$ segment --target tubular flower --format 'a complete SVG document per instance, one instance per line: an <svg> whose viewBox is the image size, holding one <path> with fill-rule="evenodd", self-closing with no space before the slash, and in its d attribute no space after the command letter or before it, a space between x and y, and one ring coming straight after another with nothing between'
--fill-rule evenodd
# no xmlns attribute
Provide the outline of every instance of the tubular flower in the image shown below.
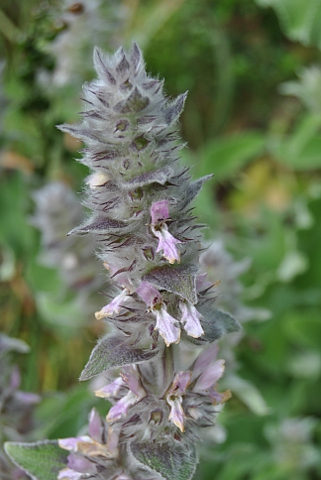
<svg viewBox="0 0 321 480"><path fill-rule="evenodd" d="M191 336L195 338L201 337L205 333L200 323L201 317L202 317L192 303L188 303L182 302L178 305L182 313L181 322L182 322L187 333Z"/></svg>
<svg viewBox="0 0 321 480"><path fill-rule="evenodd" d="M129 297L128 294L129 293L127 289L125 289L107 305L97 312L95 314L96 319L99 320L103 319L103 318L112 316L115 313L119 313L122 305Z"/></svg>
<svg viewBox="0 0 321 480"><path fill-rule="evenodd" d="M172 265L175 261L180 262L180 255L175 244L182 243L182 242L173 237L168 231L168 226L163 222L169 218L168 201L166 200L162 200L152 204L150 210L152 223L151 226L152 233L160 240L157 247L156 252L163 251L163 255Z"/></svg>

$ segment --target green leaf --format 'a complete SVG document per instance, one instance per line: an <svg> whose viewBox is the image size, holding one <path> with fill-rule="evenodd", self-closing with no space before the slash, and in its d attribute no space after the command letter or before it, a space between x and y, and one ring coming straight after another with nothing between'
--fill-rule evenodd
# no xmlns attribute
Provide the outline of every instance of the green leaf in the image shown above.
<svg viewBox="0 0 321 480"><path fill-rule="evenodd" d="M202 172L206 173L214 171L214 180L223 180L230 177L246 164L254 157L258 155L262 152L264 145L264 139L263 135L257 132L244 132L246 133L225 137L217 138L208 144L208 145L204 152L202 159Z"/></svg>
<svg viewBox="0 0 321 480"><path fill-rule="evenodd" d="M320 314L316 311L301 313L294 311L290 312L283 318L282 323L287 337L293 342L303 347L313 348L317 350L320 350L321 327L321 323Z"/></svg>
<svg viewBox="0 0 321 480"><path fill-rule="evenodd" d="M68 452L61 449L58 445L57 441L46 441L31 443L7 442L5 444L5 450L13 462L27 472L33 480L57 480L58 473L61 469L66 468Z"/></svg>
<svg viewBox="0 0 321 480"><path fill-rule="evenodd" d="M114 336L104 336L98 343L92 352L88 362L85 367L80 376L81 381L87 380L94 376L113 368L119 367L135 363L141 363L151 359L158 353L157 349L152 350L135 348L124 341L122 337Z"/></svg>
<svg viewBox="0 0 321 480"><path fill-rule="evenodd" d="M255 385L244 379L234 374L227 374L224 379L225 383L232 392L233 395L237 395L248 408L256 415L267 415L270 411L262 395Z"/></svg>
<svg viewBox="0 0 321 480"><path fill-rule="evenodd" d="M52 295L46 292L38 292L36 295L37 305L44 321L51 327L66 334L71 334L78 328L83 325L87 319L86 318L79 305L75 301L74 297L62 298L57 295Z"/></svg>
<svg viewBox="0 0 321 480"><path fill-rule="evenodd" d="M195 266L191 265L174 265L172 266L167 265L160 267L156 267L143 276L143 280L151 283L156 287L178 295L193 304L197 303L196 284L196 274L197 270Z"/></svg>
<svg viewBox="0 0 321 480"><path fill-rule="evenodd" d="M133 455L140 463L157 472L166 480L190 480L193 476L198 461L196 452L194 447L189 445L182 445L176 442L172 442L167 444L145 443L134 443L130 444L130 449Z"/></svg>
<svg viewBox="0 0 321 480"><path fill-rule="evenodd" d="M321 155L320 151L321 147L321 140L319 132L321 125L321 116L316 114L307 113L297 124L293 132L282 140L274 139L270 144L272 152L278 159L278 160L296 170L306 170L320 168L321 166Z"/></svg>
<svg viewBox="0 0 321 480"><path fill-rule="evenodd" d="M264 6L271 6L276 12L280 21L284 33L292 40L301 42L305 45L313 45L321 48L321 31L320 24L321 4L321 0L256 0L259 5Z"/></svg>
<svg viewBox="0 0 321 480"><path fill-rule="evenodd" d="M206 342L210 343L224 336L229 333L240 331L242 327L232 315L228 313L218 309L211 307L205 306L201 306L197 309L204 317L201 323L204 331L204 335L202 337L198 338L187 337L191 342L200 345Z"/></svg>

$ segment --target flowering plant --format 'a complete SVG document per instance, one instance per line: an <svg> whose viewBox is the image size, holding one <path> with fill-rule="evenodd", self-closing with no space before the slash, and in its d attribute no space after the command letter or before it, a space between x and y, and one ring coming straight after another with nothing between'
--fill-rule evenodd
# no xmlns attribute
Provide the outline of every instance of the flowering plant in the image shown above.
<svg viewBox="0 0 321 480"><path fill-rule="evenodd" d="M92 170L86 181L86 206L94 212L87 221L69 232L76 235L93 234L98 246L98 255L106 268L113 283L108 293L111 297L95 314L97 319L109 323L108 333L98 341L79 379L86 380L103 373L109 378L107 384L95 392L97 396L109 399L113 405L105 421L94 409L90 415L88 435L32 444L7 443L6 450L13 460L38 480L102 479L111 480L165 479L186 480L192 478L197 462L195 441L200 439L200 429L213 424L216 413L228 397L230 392L218 393L216 385L224 370L224 361L216 359L218 348L215 342L224 335L240 328L233 316L214 307L215 290L198 268L201 249L201 227L193 217L191 204L208 176L192 182L187 168L179 164L179 152L183 146L178 140L175 125L183 109L186 93L171 101L163 95L163 82L147 75L140 48L135 43L127 54L122 48L112 56L106 56L97 48L93 58L99 78L84 86L84 107L82 124L62 125L60 129L84 141L86 145L81 162ZM46 461L47 471L42 468Z"/></svg>

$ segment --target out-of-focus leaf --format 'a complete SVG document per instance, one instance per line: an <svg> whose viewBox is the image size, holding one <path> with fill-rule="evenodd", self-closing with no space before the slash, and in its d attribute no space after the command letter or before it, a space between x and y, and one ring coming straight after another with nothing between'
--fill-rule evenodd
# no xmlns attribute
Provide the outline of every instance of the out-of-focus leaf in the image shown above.
<svg viewBox="0 0 321 480"><path fill-rule="evenodd" d="M321 0L255 0L258 4L265 7L269 6L275 9L281 24L281 26L285 34L294 41L298 41L306 45L313 45L321 48L321 31L320 24L321 4Z"/></svg>
<svg viewBox="0 0 321 480"><path fill-rule="evenodd" d="M259 415L267 415L270 410L261 394L257 388L253 384L246 380L240 377L233 374L227 374L224 383L229 387L233 394L237 395L242 401L254 414Z"/></svg>
<svg viewBox="0 0 321 480"><path fill-rule="evenodd" d="M307 379L312 381L316 381L320 377L321 373L321 352L311 351L305 351L294 354L290 357L288 363L288 370L291 375L296 379Z"/></svg>
<svg viewBox="0 0 321 480"><path fill-rule="evenodd" d="M267 144L271 151L279 161L296 170L307 170L321 168L321 135L320 131L321 127L321 115L313 114L308 113L302 118L296 126L293 132L284 138L283 139L271 138Z"/></svg>
<svg viewBox="0 0 321 480"><path fill-rule="evenodd" d="M5 168L12 169L16 169L26 174L30 174L34 171L34 166L28 158L21 155L16 152L12 151L5 151L0 153L0 166Z"/></svg>
<svg viewBox="0 0 321 480"><path fill-rule="evenodd" d="M26 271L26 275L28 283L32 289L36 292L47 292L53 294L59 291L59 288L61 288L61 280L57 270L40 264L38 258L32 258L29 263L28 267Z"/></svg>
<svg viewBox="0 0 321 480"><path fill-rule="evenodd" d="M59 298L59 296L52 295L49 293L43 292L39 292L36 296L37 305L44 320L52 327L66 331L70 329L74 330L80 326L83 325L86 318L83 314L73 298Z"/></svg>
<svg viewBox="0 0 321 480"><path fill-rule="evenodd" d="M224 180L232 176L241 168L256 156L262 153L265 141L263 134L249 131L241 134L233 135L218 138L208 143L202 155L201 164L202 174L214 172L214 181L219 181Z"/></svg>
<svg viewBox="0 0 321 480"><path fill-rule="evenodd" d="M302 313L295 311L291 311L284 317L282 322L285 333L290 340L304 347L313 348L321 351L321 346L320 342L321 336L321 321L320 314L313 312L306 312Z"/></svg>
<svg viewBox="0 0 321 480"><path fill-rule="evenodd" d="M1 193L0 214L0 242L10 246L17 258L28 252L34 248L34 231L28 223L27 216L27 211L29 200L29 194L24 176L19 172L10 172L12 173L0 176L0 189Z"/></svg>
<svg viewBox="0 0 321 480"><path fill-rule="evenodd" d="M1 254L2 256L0 266L0 281L7 281L13 278L13 277L15 273L15 258L13 250L9 247L10 246L4 245L5 246L0 245Z"/></svg>
<svg viewBox="0 0 321 480"><path fill-rule="evenodd" d="M297 275L304 272L308 267L308 260L304 253L297 251L290 251L286 253L286 254L278 268L277 275L280 280L284 282L288 282L292 280Z"/></svg>
<svg viewBox="0 0 321 480"><path fill-rule="evenodd" d="M297 96L303 104L311 111L317 113L321 114L321 70L320 66L312 65L301 70L298 74L299 80L286 82L280 85L279 90L282 94Z"/></svg>
<svg viewBox="0 0 321 480"><path fill-rule="evenodd" d="M53 393L49 396L47 395L37 407L35 414L35 418L37 427L33 434L33 438L50 438L48 439L62 438L74 436L87 422L88 413L93 406L97 404L97 398L93 396L91 391L89 391L85 384L78 384L65 394L61 393ZM104 409L106 415L106 404L100 404Z"/></svg>
<svg viewBox="0 0 321 480"><path fill-rule="evenodd" d="M135 38L142 48L146 46L158 30L171 18L184 2L184 0L159 0L161 1L156 1L149 4L142 4L142 8L139 9L139 14L135 14L134 23L133 28L128 30L127 35L130 34L130 39ZM133 4L133 9L137 8L137 4ZM129 4L127 8L130 8L131 4Z"/></svg>

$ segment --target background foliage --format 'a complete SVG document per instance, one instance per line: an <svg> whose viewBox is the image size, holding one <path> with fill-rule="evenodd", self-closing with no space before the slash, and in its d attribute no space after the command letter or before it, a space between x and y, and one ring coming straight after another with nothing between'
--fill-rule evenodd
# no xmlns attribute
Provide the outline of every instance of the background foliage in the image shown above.
<svg viewBox="0 0 321 480"><path fill-rule="evenodd" d="M128 46L134 37L143 48L149 72L164 77L167 93L174 96L189 89L188 99L181 123L183 138L189 143L183 158L197 177L210 173L215 175L197 199L196 214L211 227L205 232L208 240L221 239L236 262L249 258L248 270L242 269L243 303L257 309L253 319L244 324L244 336L234 345L233 376L226 376L226 386L235 393L226 406L210 442L204 440L198 478L205 480L300 480L320 478L321 316L321 181L321 0L159 0L87 1L79 2L2 0L0 13L1 54L0 119L0 281L1 332L24 340L31 348L29 353L15 358L21 369L23 390L40 393L43 398L35 413L35 427L29 439L54 438L76 435L85 422L92 403L104 414L107 405L94 399L86 384L78 384L77 379L100 329L92 314L82 308L77 297L90 294L90 281L68 282L59 262L52 260L52 247L35 227L36 205L34 192L53 181L60 181L79 193L86 170L74 161L81 144L55 129L55 124L76 121L82 83L92 77L92 48L95 43L110 52L122 44ZM97 270L100 285L96 290L103 289L103 272Z"/></svg>

